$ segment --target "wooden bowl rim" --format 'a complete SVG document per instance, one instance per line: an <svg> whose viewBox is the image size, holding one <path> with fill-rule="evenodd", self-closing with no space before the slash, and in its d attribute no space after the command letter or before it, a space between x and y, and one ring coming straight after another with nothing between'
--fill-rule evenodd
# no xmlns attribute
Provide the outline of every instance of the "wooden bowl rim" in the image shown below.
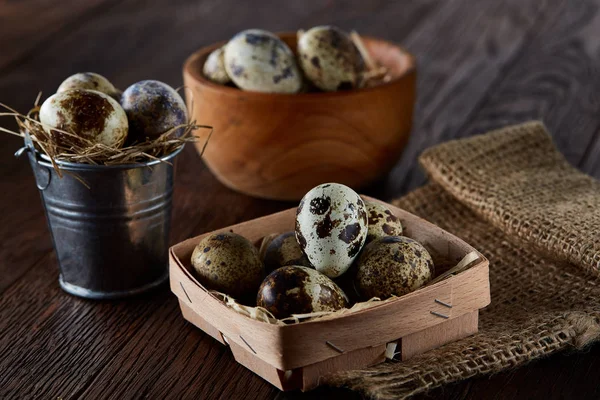
<svg viewBox="0 0 600 400"><path fill-rule="evenodd" d="M225 86L211 81L204 76L200 69L191 67L200 58L206 56L216 49L226 44L229 41L221 41L211 45L201 48L190 55L184 63L183 70L184 75L187 75L199 84L227 94L238 95L242 92L246 95L264 99L276 97L278 100L291 99L305 100L310 97L313 101L316 97L323 98L346 97L384 90L394 86L403 80L403 79L416 71L416 60L414 56L404 48L392 42L385 40L368 36L360 35L363 40L382 43L399 50L407 59L408 66L403 73L395 77L389 81L372 87L349 90L345 91L323 92L301 93L269 93L243 90L236 87ZM296 37L297 32L276 32L275 34L282 39Z"/></svg>

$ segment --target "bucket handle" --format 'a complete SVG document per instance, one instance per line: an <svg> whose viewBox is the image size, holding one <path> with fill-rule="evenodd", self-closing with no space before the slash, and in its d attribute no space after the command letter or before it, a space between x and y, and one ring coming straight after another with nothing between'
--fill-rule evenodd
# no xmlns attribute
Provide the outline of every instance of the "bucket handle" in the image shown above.
<svg viewBox="0 0 600 400"><path fill-rule="evenodd" d="M49 186L51 178L51 174L48 168L43 166L38 162L33 142L29 133L25 131L24 136L25 145L16 151L14 155L18 158L21 157L24 153L28 153L28 154L33 170L37 188L41 191L45 190Z"/></svg>

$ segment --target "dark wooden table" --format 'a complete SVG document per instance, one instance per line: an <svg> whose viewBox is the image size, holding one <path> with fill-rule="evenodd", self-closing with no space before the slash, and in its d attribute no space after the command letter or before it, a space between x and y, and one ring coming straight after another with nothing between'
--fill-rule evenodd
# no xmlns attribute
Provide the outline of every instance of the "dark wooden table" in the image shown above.
<svg viewBox="0 0 600 400"><path fill-rule="evenodd" d="M431 144L534 118L544 120L567 159L582 170L600 179L600 14L598 1L549 0L355 1L203 1L32 0L0 2L0 100L25 113L41 89L48 96L66 76L79 71L95 71L108 77L121 89L138 80L152 78L180 86L182 60L199 47L224 39L245 28L258 27L274 31L291 30L329 23L401 43L419 58L418 102L412 139L393 171L368 191L385 199L399 196L426 181L415 160L420 152ZM27 163L11 156L20 145L19 139L3 135L0 161L0 398L87 399L124 398L268 398L291 399L342 397L349 393L324 388L308 394L295 393L283 394L235 362L227 349L182 319L176 300L166 286L151 294L126 301L91 302L69 296L59 289L57 267L39 198ZM557 355L511 372L470 380L433 391L430 396L449 399L502 398L600 398L600 344L581 354ZM249 198L226 189L214 179L190 146L179 159L172 243L214 229L283 209L291 204ZM0 126L15 128L6 117Z"/></svg>

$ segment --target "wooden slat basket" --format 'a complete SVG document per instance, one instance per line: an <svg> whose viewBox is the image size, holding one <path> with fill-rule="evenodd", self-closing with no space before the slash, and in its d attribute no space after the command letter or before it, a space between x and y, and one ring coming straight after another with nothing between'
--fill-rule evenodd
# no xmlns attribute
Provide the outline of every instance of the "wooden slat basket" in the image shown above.
<svg viewBox="0 0 600 400"><path fill-rule="evenodd" d="M386 350L399 352L402 360L452 341L474 334L478 329L478 310L490 304L489 261L465 242L436 226L397 207L363 196L368 200L384 204L402 221L406 235L422 243L430 252L436 265L458 262L471 252L476 252L478 258L468 269L408 294L356 312L346 313L331 319L318 319L287 325L272 324L252 319L231 309L199 283L192 274L191 255L196 244L210 232L177 244L170 249L170 277L171 291L178 297L183 317L223 344L229 346L236 360L281 390L309 390L318 386L322 377L333 372L365 367L386 361ZM228 227L217 231L233 231L256 243L266 235L293 230L296 208Z"/></svg>

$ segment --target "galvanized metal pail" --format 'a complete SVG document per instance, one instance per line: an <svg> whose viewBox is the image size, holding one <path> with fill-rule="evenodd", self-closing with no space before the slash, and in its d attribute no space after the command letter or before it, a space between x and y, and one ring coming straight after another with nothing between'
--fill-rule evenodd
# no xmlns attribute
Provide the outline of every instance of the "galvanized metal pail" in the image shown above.
<svg viewBox="0 0 600 400"><path fill-rule="evenodd" d="M37 186L40 191L60 268L59 284L67 292L77 296L94 299L109 299L129 296L147 291L166 281L168 277L168 252L174 178L174 159L181 152L180 148L162 159L137 164L108 166L58 162L60 169L65 172L60 179L48 158L35 151L26 138L26 146L17 155L27 152L34 173ZM86 185L71 175L76 174Z"/></svg>

